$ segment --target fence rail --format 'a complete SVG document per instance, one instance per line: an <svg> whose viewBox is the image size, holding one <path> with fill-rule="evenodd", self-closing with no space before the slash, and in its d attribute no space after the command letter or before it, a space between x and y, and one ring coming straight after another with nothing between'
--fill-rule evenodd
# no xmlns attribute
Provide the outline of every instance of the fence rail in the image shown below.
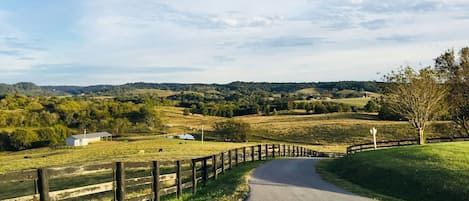
<svg viewBox="0 0 469 201"><path fill-rule="evenodd" d="M398 146L416 145L419 142L415 139L402 139L400 140L383 141L379 141L375 144L377 144L377 148L382 148ZM374 143L372 142L368 143L358 144L347 147L346 152L348 154L359 152L367 150L374 149ZM448 142L465 141L469 141L469 137L440 137L438 138L430 138L426 139L426 143L431 143Z"/></svg>
<svg viewBox="0 0 469 201"><path fill-rule="evenodd" d="M150 200L159 201L161 196L172 194L179 198L185 189L191 189L193 194L197 193L197 186L206 184L209 179L217 179L218 175L245 162L260 160L264 160L268 158L283 157L332 157L336 155L311 150L301 146L280 144L264 144L238 148L222 152L218 154L188 160L168 161L134 162L120 162L94 165L67 167L41 168L0 174L0 200L11 201L36 200L45 201L82 198L84 196L99 196L98 194L109 193L116 201L132 200ZM12 193L3 192L2 186L10 183L21 185L32 183L32 190L24 187L24 193L20 195ZM94 183L87 183L89 179L95 181ZM65 184L58 185L61 181Z"/></svg>

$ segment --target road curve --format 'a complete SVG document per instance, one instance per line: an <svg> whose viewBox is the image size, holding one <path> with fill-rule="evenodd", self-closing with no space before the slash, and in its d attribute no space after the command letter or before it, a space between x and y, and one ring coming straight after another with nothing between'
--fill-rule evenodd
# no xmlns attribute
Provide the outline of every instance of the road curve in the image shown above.
<svg viewBox="0 0 469 201"><path fill-rule="evenodd" d="M270 161L262 165L255 169L249 181L250 190L250 194L247 200L250 201L285 201L289 200L300 201L370 201L373 199L358 196L337 187L321 179L315 170L315 166L318 160L322 160L317 158L293 158L291 159L283 159Z"/></svg>

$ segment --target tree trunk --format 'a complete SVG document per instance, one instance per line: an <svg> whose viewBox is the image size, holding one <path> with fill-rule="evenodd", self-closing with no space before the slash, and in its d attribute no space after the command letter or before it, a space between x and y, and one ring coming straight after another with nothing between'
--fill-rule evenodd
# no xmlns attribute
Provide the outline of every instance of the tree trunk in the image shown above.
<svg viewBox="0 0 469 201"><path fill-rule="evenodd" d="M417 128L418 137L418 141L419 145L421 145L425 144L426 140L424 133L424 129L422 128Z"/></svg>

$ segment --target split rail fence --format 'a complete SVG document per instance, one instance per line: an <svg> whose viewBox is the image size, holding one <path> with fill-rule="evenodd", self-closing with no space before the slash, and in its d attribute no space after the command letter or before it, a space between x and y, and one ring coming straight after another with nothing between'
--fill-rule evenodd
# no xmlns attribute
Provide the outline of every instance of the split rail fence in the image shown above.
<svg viewBox="0 0 469 201"><path fill-rule="evenodd" d="M9 201L15 201L38 200L42 201L63 200L86 200L99 197L111 200L122 201L152 200L159 201L162 196L169 196L173 195L179 198L185 192L197 193L197 186L206 184L209 179L217 179L218 175L245 162L278 157L300 157L327 156L327 154L321 153L297 145L264 144L238 148L222 152L214 155L186 160L168 161L134 162L121 162L93 165L69 167L56 167L27 170L0 174L0 200Z"/></svg>
<svg viewBox="0 0 469 201"><path fill-rule="evenodd" d="M419 142L415 139L402 139L402 140L380 141L377 142L377 148L382 148L398 146L416 145ZM368 143L358 144L347 147L346 151L347 153L348 154L370 150L374 149L374 143L372 142ZM469 137L441 137L439 138L430 138L426 139L426 143L432 143L447 142L468 141L469 141Z"/></svg>

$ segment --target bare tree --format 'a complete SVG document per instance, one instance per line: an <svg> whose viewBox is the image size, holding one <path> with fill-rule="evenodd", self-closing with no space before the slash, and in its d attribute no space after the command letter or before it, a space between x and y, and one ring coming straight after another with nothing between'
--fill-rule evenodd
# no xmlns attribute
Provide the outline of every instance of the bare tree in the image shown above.
<svg viewBox="0 0 469 201"><path fill-rule="evenodd" d="M424 132L427 126L429 121L433 120L444 108L444 101L447 90L445 86L438 81L436 72L428 67L416 72L412 68L408 67L389 73L384 79L389 83L386 98L392 111L406 118L417 131L419 144L425 144L425 136Z"/></svg>

